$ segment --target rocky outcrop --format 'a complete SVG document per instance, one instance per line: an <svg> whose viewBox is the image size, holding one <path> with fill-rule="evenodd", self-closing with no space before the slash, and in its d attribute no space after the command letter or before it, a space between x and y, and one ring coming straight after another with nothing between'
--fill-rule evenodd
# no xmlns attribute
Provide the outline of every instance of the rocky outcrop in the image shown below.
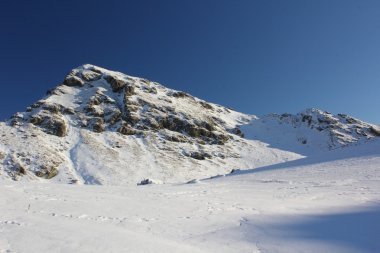
<svg viewBox="0 0 380 253"><path fill-rule="evenodd" d="M54 135L61 137L67 136L68 126L67 124L60 114L55 114L41 113L31 117L30 122L31 123L43 129L46 133Z"/></svg>
<svg viewBox="0 0 380 253"><path fill-rule="evenodd" d="M65 79L63 83L64 85L71 86L84 86L84 82L85 83L81 78L76 76L72 74L69 74Z"/></svg>
<svg viewBox="0 0 380 253"><path fill-rule="evenodd" d="M114 92L118 92L120 91L126 86L127 82L127 81L121 78L116 77L111 75L107 75L105 78L106 81L111 85L113 93Z"/></svg>
<svg viewBox="0 0 380 253"><path fill-rule="evenodd" d="M281 124L290 124L295 128L305 126L316 131L327 133L330 137L330 147L332 148L350 144L362 139L369 139L375 137L380 136L380 130L375 125L369 124L360 120L344 114L340 114L334 115L328 112L313 108L312 109L308 109L295 115L286 113L280 115L276 114L272 114L266 117L276 119ZM305 138L299 138L299 142L302 144L307 144L308 140Z"/></svg>

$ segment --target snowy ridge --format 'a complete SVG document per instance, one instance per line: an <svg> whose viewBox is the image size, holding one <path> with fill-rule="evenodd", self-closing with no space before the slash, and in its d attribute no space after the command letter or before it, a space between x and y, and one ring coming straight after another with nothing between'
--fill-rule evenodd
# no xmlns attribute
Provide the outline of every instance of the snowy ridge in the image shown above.
<svg viewBox="0 0 380 253"><path fill-rule="evenodd" d="M25 112L17 113L8 121L0 124L0 177L5 179L22 180L47 180L65 183L117 185L136 184L147 178L157 182L180 182L229 173L232 169L261 167L301 158L314 152L323 152L355 143L364 142L379 135L380 131L377 126L366 123L345 115L334 115L315 109L307 110L296 115L270 115L259 119L253 115L246 115L194 97L186 93L167 88L155 82L87 64L71 70L62 84L48 91L46 97L27 108Z"/></svg>
<svg viewBox="0 0 380 253"><path fill-rule="evenodd" d="M286 113L281 115L277 114L272 114L253 120L248 124L242 127L245 133L247 138L252 139L259 140L270 144L271 146L303 154L308 155L344 147L353 144L364 143L373 138L380 136L380 128L376 125L367 123L360 120L344 114L340 114L334 115L328 112L313 108L311 108L298 113L294 115Z"/></svg>

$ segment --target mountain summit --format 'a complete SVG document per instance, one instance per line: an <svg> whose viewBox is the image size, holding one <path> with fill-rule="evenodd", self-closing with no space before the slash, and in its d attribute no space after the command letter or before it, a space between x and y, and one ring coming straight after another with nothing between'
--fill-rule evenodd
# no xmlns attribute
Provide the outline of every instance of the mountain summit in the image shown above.
<svg viewBox="0 0 380 253"><path fill-rule="evenodd" d="M194 97L184 92L169 89L155 82L104 69L93 65L86 64L72 70L65 78L62 84L48 91L46 96L29 107L23 113L17 113L9 120L0 124L0 177L9 178L16 180L50 180L66 183L105 184L117 185L144 182L179 182L226 173L237 168L252 168L292 160L317 152L323 152L356 143L364 142L380 135L378 127L343 114L334 115L317 109L309 109L296 115L286 114L279 115L273 114L259 118L253 115L247 115Z"/></svg>

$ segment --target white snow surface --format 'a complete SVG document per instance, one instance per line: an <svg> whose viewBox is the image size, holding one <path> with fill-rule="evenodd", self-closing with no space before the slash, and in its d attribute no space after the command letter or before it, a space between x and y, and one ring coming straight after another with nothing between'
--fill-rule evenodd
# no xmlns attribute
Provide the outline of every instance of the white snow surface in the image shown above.
<svg viewBox="0 0 380 253"><path fill-rule="evenodd" d="M246 252L277 253L295 252L374 253L379 252L380 218L380 142L376 140L366 144L332 151L328 154L235 173L217 178L197 181L191 184L176 184L133 186L68 185L43 182L18 182L2 181L0 188L0 252L196 252Z"/></svg>

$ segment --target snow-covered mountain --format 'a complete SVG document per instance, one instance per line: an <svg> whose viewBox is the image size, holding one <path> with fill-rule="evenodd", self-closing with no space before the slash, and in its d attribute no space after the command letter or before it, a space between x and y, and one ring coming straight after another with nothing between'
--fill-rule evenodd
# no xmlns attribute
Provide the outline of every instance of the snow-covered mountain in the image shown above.
<svg viewBox="0 0 380 253"><path fill-rule="evenodd" d="M380 135L379 127L342 114L335 115L315 109L309 109L295 115L285 114L280 115L272 114L259 118L253 115L244 114L194 97L184 92L169 89L154 82L87 64L74 69L67 75L62 84L49 91L43 99L26 108L25 112L15 114L10 120L0 123L0 177L15 180L48 180L65 183L121 185L138 183L144 179L150 179L157 182L182 182L197 178L202 178L228 173L233 169L255 168L301 158L306 155L323 152L358 143L363 143Z"/></svg>

